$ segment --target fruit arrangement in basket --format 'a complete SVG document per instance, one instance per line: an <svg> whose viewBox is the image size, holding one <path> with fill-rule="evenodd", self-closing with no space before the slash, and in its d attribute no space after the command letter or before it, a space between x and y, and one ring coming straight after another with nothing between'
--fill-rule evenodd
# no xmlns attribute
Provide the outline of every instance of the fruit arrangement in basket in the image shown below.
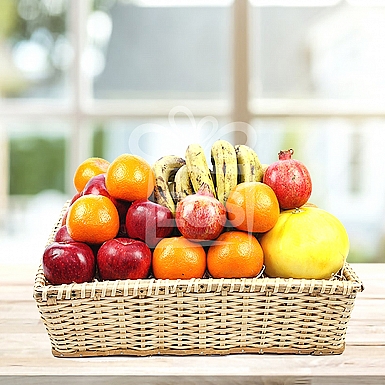
<svg viewBox="0 0 385 385"><path fill-rule="evenodd" d="M218 140L211 147L211 170L201 145L195 144L188 145L184 158L172 155L164 156L152 165L142 158L132 154L122 154L111 162L100 158L89 158L79 165L74 176L74 183L77 193L70 202L52 242L44 251L42 262L44 275L50 284L61 284L89 282L96 280L114 280L155 278L159 279L224 278L244 278L257 277L263 274L270 277L318 279L330 279L344 266L349 250L348 235L342 223L330 213L308 202L312 191L311 177L305 165L293 157L293 150L279 152L277 162L264 166L253 149L245 145L234 145L224 140Z"/></svg>

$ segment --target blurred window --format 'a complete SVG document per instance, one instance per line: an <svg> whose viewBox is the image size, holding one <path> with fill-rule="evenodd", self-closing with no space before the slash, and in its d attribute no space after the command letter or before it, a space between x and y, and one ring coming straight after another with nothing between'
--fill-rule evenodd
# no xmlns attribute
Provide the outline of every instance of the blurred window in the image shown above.
<svg viewBox="0 0 385 385"><path fill-rule="evenodd" d="M168 153L184 154L186 143L199 140L208 152L211 142L220 137L239 143L246 141L254 146L263 164L275 161L279 150L293 147L297 158L309 166L314 182L313 202L338 216L350 232L352 261L384 261L385 228L382 218L385 213L385 185L378 175L379 159L384 144L385 100L384 50L385 6L378 6L379 1L349 0L86 0L1 0L0 22L0 235L15 236L15 230L33 208L42 215L41 223L53 224L63 202L74 194L72 176L78 164L89 156L101 156L111 161L121 152L136 152L151 162ZM42 225L39 232L50 231Z"/></svg>
<svg viewBox="0 0 385 385"><path fill-rule="evenodd" d="M383 70L385 63L385 42L383 38L385 34L385 6L379 7L370 6L370 1L362 1L360 6L350 5L359 2L349 1L302 1L302 6L268 6L274 2L255 0L252 12L254 33L252 36L258 36L252 43L254 52L252 70L252 94L258 98L363 99L385 98L385 74ZM293 4L299 3L293 0Z"/></svg>
<svg viewBox="0 0 385 385"><path fill-rule="evenodd" d="M68 70L71 63L72 51L67 32L68 0L2 0L0 18L0 96L12 98L61 98L67 96L68 92L67 85Z"/></svg>
<svg viewBox="0 0 385 385"><path fill-rule="evenodd" d="M88 32L93 44L92 50L99 65L96 69L99 73L94 79L94 97L99 98L202 98L211 99L228 97L230 90L230 32L228 27L230 22L230 7L139 7L131 3L117 2L109 9L109 17L99 9L90 15ZM101 30L112 33L101 37Z"/></svg>

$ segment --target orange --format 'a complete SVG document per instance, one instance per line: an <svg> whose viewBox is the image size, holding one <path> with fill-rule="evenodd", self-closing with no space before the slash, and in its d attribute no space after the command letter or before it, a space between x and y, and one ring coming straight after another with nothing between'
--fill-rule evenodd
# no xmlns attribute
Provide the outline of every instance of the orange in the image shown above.
<svg viewBox="0 0 385 385"><path fill-rule="evenodd" d="M237 185L231 192L226 203L226 207L228 218L233 227L243 231L252 232L265 232L269 230L274 226L278 219L280 212L278 200L272 188L265 184L260 182L244 182Z"/></svg>
<svg viewBox="0 0 385 385"><path fill-rule="evenodd" d="M102 158L93 157L87 159L81 163L78 167L75 172L73 181L75 187L78 192L82 191L87 183L92 177L106 172L108 168L110 163L106 160Z"/></svg>
<svg viewBox="0 0 385 385"><path fill-rule="evenodd" d="M68 211L66 222L68 232L73 239L80 242L84 242L94 244L100 244L107 240L114 238L117 234L119 229L119 214L113 202L107 197L100 195L87 195L79 198L71 205Z"/></svg>
<svg viewBox="0 0 385 385"><path fill-rule="evenodd" d="M153 191L155 183L155 178L151 167L147 161L139 156L130 154L122 154L115 159L110 165L107 171L105 181L107 190L112 197L128 201L133 201L139 199L147 199Z"/></svg>
<svg viewBox="0 0 385 385"><path fill-rule="evenodd" d="M262 270L264 260L263 251L257 239L250 233L239 231L230 231L221 234L214 243L209 247L207 255L207 267L209 272L213 278L247 278L257 276Z"/></svg>
<svg viewBox="0 0 385 385"><path fill-rule="evenodd" d="M206 254L203 248L199 243L193 242L183 237L172 237L168 238L163 238L156 246L153 252L153 259L152 263L154 276L159 279L181 279L202 278L206 269Z"/></svg>

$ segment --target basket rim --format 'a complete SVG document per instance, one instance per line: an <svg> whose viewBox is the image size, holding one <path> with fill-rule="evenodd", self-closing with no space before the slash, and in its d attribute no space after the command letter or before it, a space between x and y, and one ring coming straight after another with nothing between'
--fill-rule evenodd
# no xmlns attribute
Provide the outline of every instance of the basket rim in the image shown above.
<svg viewBox="0 0 385 385"><path fill-rule="evenodd" d="M180 293L231 293L235 292L244 293L276 293L293 294L291 293L350 295L360 292L364 290L363 284L349 264L345 263L343 270L343 279L315 280L317 279L275 278L266 277L260 278L233 278L229 279L203 278L194 278L186 280L175 280L150 278L133 280L99 281L95 280L91 282L56 285L49 284L44 276L41 264L35 277L34 292L34 300L45 302L52 298L58 299L95 298L134 296L174 295Z"/></svg>

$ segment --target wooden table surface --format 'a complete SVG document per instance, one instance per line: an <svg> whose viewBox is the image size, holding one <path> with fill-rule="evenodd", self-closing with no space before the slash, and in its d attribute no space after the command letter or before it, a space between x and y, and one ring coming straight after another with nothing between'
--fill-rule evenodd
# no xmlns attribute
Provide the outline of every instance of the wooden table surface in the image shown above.
<svg viewBox="0 0 385 385"><path fill-rule="evenodd" d="M352 267L363 282L365 290L357 295L346 337L346 348L343 354L334 356L320 356L239 354L223 356L182 356L67 358L55 358L51 353L50 343L33 298L33 283L36 270L32 267L8 266L0 266L0 383L26 383L27 379L32 383L59 383L60 378L64 383L69 383L67 375L82 376L72 378L71 383L86 383L84 375L92 376L92 384L107 383L137 383L145 384L156 383L163 384L204 383L217 384L222 383L241 384L321 384L346 383L385 384L385 264L353 264Z"/></svg>

